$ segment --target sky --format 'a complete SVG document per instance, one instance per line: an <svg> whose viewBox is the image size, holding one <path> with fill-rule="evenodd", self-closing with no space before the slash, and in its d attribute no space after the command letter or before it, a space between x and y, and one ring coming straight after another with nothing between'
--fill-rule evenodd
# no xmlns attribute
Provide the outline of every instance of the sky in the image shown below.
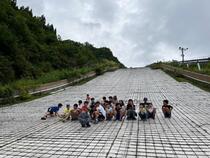
<svg viewBox="0 0 210 158"><path fill-rule="evenodd" d="M84 43L84 42L88 42L92 44L96 47L109 47L117 58L127 67L141 67L158 61L181 60L181 53L178 47L190 48L185 53L185 60L190 59L210 57L210 0L17 0L18 6L29 6L33 11L34 15L38 16L43 15L46 17L47 23L53 24L59 34L63 40L69 39Z"/></svg>

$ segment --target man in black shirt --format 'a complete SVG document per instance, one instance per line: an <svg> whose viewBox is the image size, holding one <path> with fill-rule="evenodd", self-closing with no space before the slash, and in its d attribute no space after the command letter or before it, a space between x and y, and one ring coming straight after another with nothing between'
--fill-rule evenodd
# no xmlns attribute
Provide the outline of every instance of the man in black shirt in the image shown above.
<svg viewBox="0 0 210 158"><path fill-rule="evenodd" d="M127 120L136 120L136 117L137 115L135 111L135 106L132 99L129 99L128 102L126 110L127 112Z"/></svg>
<svg viewBox="0 0 210 158"><path fill-rule="evenodd" d="M171 118L171 112L173 108L171 105L168 105L169 101L168 100L164 100L163 103L162 110L165 117L166 118Z"/></svg>

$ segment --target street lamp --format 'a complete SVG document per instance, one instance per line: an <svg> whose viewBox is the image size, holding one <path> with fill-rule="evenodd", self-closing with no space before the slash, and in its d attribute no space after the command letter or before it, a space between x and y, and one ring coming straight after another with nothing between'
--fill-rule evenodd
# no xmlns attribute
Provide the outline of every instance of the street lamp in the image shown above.
<svg viewBox="0 0 210 158"><path fill-rule="evenodd" d="M188 50L188 48L179 47L179 51L180 49L182 53L181 52L182 59L182 63L184 63L184 58L185 54L184 56L184 51Z"/></svg>

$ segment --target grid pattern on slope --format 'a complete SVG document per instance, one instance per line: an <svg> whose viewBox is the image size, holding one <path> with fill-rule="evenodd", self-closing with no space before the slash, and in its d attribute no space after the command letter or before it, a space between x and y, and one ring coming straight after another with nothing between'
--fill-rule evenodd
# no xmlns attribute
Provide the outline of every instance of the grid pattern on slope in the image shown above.
<svg viewBox="0 0 210 158"><path fill-rule="evenodd" d="M209 126L210 117L209 113L210 109L210 94L199 89L187 83L178 83L163 72L158 70L151 70L146 68L144 69L139 69L119 70L114 72L110 72L96 78L81 86L70 87L65 90L43 98L29 102L15 105L10 107L5 107L0 109L0 123L1 127L0 132L0 157L94 157L210 157L210 124ZM69 122L63 123L54 118L43 121L39 120L47 106L60 102L73 104L87 93L89 93L93 96L99 99L103 96L116 95L121 99L126 100L130 98L135 99L136 104L146 96L157 107L157 115L155 120L148 120L146 123L139 120L134 121L114 122L103 122L86 129L81 128L78 122ZM174 107L172 119L164 119L161 110L162 100L167 98Z"/></svg>

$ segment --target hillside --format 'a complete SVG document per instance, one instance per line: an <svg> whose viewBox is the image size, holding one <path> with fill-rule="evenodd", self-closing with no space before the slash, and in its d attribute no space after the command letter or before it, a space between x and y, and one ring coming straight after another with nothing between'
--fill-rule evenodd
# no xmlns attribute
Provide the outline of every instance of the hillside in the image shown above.
<svg viewBox="0 0 210 158"><path fill-rule="evenodd" d="M56 32L56 30L53 25L47 24L44 16L38 17L33 15L32 10L27 7L17 7L15 0L1 0L0 3L0 73L0 84L3 85L8 84L15 81L23 79L28 79L32 80L40 78L39 77L54 71L79 69L84 68L89 68L103 67L99 65L113 66L124 67L113 54L109 48L96 48L92 45L88 43L84 43L84 44L70 40L63 41L60 36Z"/></svg>

